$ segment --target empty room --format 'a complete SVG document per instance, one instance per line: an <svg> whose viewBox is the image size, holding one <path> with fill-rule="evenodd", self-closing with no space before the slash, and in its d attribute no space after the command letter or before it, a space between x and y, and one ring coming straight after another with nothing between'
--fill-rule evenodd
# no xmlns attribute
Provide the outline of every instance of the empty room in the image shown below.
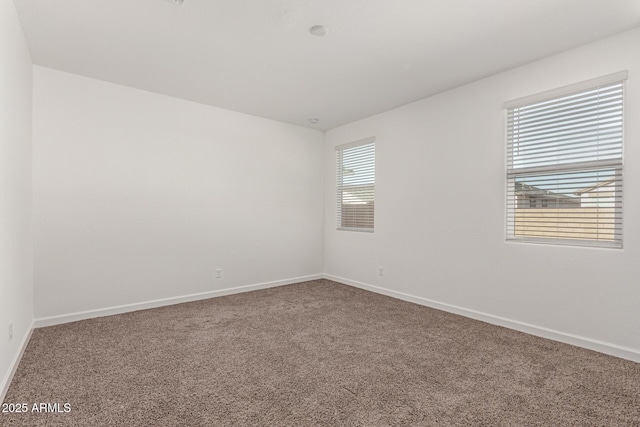
<svg viewBox="0 0 640 427"><path fill-rule="evenodd" d="M0 397L2 426L326 426L640 426L640 0L0 0Z"/></svg>

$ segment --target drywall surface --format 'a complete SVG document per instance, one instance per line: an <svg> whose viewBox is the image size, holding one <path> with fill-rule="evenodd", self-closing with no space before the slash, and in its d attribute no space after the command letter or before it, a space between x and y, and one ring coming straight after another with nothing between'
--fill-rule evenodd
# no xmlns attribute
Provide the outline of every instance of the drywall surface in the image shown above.
<svg viewBox="0 0 640 427"><path fill-rule="evenodd" d="M34 71L34 245L35 318L63 315L312 275L322 273L322 168L323 132L311 130L35 66ZM216 278L216 269L222 269L221 278Z"/></svg>
<svg viewBox="0 0 640 427"><path fill-rule="evenodd" d="M30 55L12 0L0 0L0 276L0 382L0 398L10 372L15 365L23 343L30 331L33 318L32 246L31 223L31 128L32 68ZM12 323L13 338L9 341L9 327Z"/></svg>
<svg viewBox="0 0 640 427"><path fill-rule="evenodd" d="M640 92L640 29L631 31L512 70L327 132L325 146L325 274L406 295L504 319L635 351L640 357L640 309L640 191ZM624 230L624 249L600 249L505 242L505 101L613 73L629 69L629 77L626 86ZM375 234L336 231L335 146L371 136L377 137ZM384 276L377 275L379 266L384 267Z"/></svg>

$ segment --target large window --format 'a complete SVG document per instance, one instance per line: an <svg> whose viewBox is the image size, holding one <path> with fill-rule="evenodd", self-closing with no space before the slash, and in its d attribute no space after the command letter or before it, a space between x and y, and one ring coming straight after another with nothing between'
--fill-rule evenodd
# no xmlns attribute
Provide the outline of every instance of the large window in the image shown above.
<svg viewBox="0 0 640 427"><path fill-rule="evenodd" d="M590 81L509 102L504 106L507 110L507 239L532 242L591 246L622 247L623 159L623 105L624 83L628 73L623 72Z"/></svg>
<svg viewBox="0 0 640 427"><path fill-rule="evenodd" d="M369 138L338 146L336 148L337 180L337 229L342 230L374 232L375 179L375 137Z"/></svg>

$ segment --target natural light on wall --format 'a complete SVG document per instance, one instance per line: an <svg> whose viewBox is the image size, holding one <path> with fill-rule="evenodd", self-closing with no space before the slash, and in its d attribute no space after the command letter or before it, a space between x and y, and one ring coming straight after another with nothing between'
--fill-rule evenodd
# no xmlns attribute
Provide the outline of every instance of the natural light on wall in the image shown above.
<svg viewBox="0 0 640 427"><path fill-rule="evenodd" d="M365 139L342 145L336 147L337 185L337 230L374 232L375 188L375 137Z"/></svg>
<svg viewBox="0 0 640 427"><path fill-rule="evenodd" d="M622 247L623 157L623 103L624 85L627 75L627 71L506 103L507 117L507 240L589 246Z"/></svg>

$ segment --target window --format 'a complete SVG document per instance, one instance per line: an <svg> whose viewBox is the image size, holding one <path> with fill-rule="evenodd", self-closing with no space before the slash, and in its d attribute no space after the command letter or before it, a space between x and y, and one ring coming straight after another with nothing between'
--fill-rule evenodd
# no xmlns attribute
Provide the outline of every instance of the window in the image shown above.
<svg viewBox="0 0 640 427"><path fill-rule="evenodd" d="M507 119L507 240L589 246L622 247L623 157L623 103L624 85L627 75L627 71L506 103Z"/></svg>
<svg viewBox="0 0 640 427"><path fill-rule="evenodd" d="M365 139L342 145L336 147L337 181L337 230L343 230L370 232L374 231L375 174L375 137Z"/></svg>

